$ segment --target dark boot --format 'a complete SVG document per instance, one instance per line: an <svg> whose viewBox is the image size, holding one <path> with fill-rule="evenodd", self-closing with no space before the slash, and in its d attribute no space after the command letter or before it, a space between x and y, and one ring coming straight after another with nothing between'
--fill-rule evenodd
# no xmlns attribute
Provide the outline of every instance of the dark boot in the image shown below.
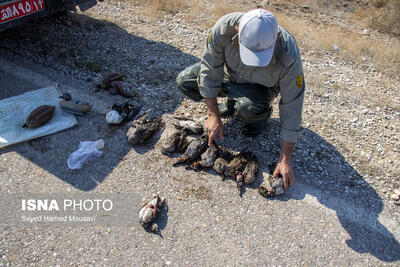
<svg viewBox="0 0 400 267"><path fill-rule="evenodd" d="M273 109L271 106L268 111L268 115L267 118L261 121L255 122L249 122L245 124L241 132L244 135L248 137L255 137L262 133L268 124L269 117L271 116Z"/></svg>
<svg viewBox="0 0 400 267"><path fill-rule="evenodd" d="M246 123L241 131L242 134L248 137L255 137L262 133L266 127L267 126L267 122L256 122L252 123Z"/></svg>
<svg viewBox="0 0 400 267"><path fill-rule="evenodd" d="M235 101L233 99L229 98L228 98L226 103L218 104L218 106L219 112L221 117L225 117L233 115L234 111L234 109Z"/></svg>

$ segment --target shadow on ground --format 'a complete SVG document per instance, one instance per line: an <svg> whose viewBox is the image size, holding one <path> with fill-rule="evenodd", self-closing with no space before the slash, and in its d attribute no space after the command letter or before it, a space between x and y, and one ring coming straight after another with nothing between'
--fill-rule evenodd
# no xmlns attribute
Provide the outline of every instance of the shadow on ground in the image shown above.
<svg viewBox="0 0 400 267"><path fill-rule="evenodd" d="M299 148L296 149L298 153L293 157L294 162L294 168L297 175L297 180L294 186L288 190L287 194L274 198L270 198L270 201L286 201L290 199L303 200L308 195L315 197L321 204L335 211L341 224L350 236L346 243L350 248L359 253L368 253L383 261L391 262L400 260L400 244L389 230L378 220L379 216L383 209L383 204L382 200L378 194L351 165L346 160L334 146L316 133L310 130L306 130L303 137L300 139L298 145L304 145L307 156L305 156ZM279 120L272 120L268 135L275 140L279 140ZM310 174L304 173L299 174L298 169L309 170ZM318 165L324 170L330 170L327 174L318 169ZM309 141L307 143L299 144L305 140Z"/></svg>
<svg viewBox="0 0 400 267"><path fill-rule="evenodd" d="M133 83L136 87L140 87L140 98L132 101L143 105L142 112L153 107L160 114L173 112L180 104L183 97L179 94L175 84L175 77L186 66L199 61L199 59L165 43L153 41L130 34L122 28L117 25L107 21L94 19L84 15L74 14L61 14L27 25L0 33L0 47L12 53L29 59L42 58L45 63L39 62L46 66L60 66L66 65L65 69L77 70L81 73L86 74L93 79L83 86L93 85L98 74L110 71L116 71L125 74L125 79ZM129 127L129 123L119 126L110 126L106 124L104 116L90 112L82 117L77 117L79 123L76 127L54 134L2 149L0 154L7 153L13 151L28 159L37 165L80 190L87 191L92 190L108 176L125 157L133 147L127 143L125 135ZM66 164L69 154L77 150L80 141L96 140L101 138L105 140L105 146L102 157L86 162L82 169L74 170L69 170ZM0 90L0 99L20 94L38 88L30 83L22 83L14 88L9 86ZM151 140L134 148L137 153L144 154L151 150L160 136L160 132ZM98 92L95 88L87 88L87 93L107 101L109 96L107 92L103 91ZM75 81L74 74L68 73L66 78L48 77L54 81L61 83L66 80ZM112 98L122 103L127 102L125 98L121 96ZM123 64L114 64L114 58L123 58ZM167 110L160 110L161 103L168 106ZM11 85L15 82L6 80L6 85ZM31 52L25 55L25 51L33 51L36 55ZM91 34L84 33L90 30ZM110 102L110 107L114 102Z"/></svg>

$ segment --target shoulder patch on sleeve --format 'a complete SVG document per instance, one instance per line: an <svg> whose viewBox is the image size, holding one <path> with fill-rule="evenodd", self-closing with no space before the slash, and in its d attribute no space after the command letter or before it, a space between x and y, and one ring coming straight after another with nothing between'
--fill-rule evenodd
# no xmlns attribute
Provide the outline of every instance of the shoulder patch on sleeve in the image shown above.
<svg viewBox="0 0 400 267"><path fill-rule="evenodd" d="M300 74L298 77L296 82L298 87L301 88L303 87L303 74Z"/></svg>

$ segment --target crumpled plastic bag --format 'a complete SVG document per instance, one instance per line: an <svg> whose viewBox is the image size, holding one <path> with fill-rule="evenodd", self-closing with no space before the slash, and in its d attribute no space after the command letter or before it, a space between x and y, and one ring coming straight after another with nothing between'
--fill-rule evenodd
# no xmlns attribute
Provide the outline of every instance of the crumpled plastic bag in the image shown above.
<svg viewBox="0 0 400 267"><path fill-rule="evenodd" d="M100 139L96 141L81 141L78 148L79 149L69 155L67 162L68 168L73 170L75 169L79 169L83 166L85 162L95 157L100 157L103 153L102 149L104 148L104 139Z"/></svg>

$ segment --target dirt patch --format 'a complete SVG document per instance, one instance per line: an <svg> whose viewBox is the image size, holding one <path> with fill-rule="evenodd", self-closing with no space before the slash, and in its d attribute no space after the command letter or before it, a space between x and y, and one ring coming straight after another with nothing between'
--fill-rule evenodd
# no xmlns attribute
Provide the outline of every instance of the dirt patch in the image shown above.
<svg viewBox="0 0 400 267"><path fill-rule="evenodd" d="M187 198L191 196L195 196L193 197L199 200L208 200L208 201L212 200L212 192L213 194L211 187L201 186L200 187L194 188L185 188L184 191L184 198Z"/></svg>

